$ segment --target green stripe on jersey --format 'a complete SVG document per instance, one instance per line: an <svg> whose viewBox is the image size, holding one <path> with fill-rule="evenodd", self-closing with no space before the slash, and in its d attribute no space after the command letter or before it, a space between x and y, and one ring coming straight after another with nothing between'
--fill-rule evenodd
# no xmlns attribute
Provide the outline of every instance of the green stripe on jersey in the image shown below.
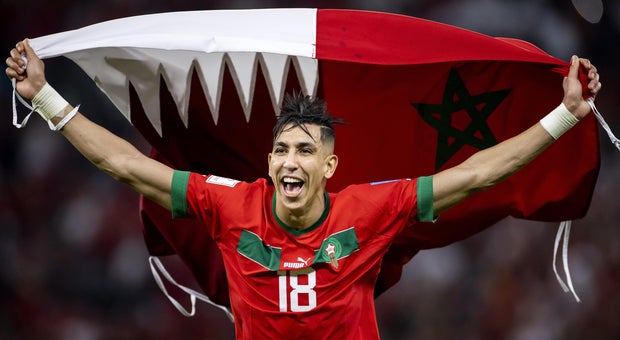
<svg viewBox="0 0 620 340"><path fill-rule="evenodd" d="M417 179L417 200L418 220L421 222L435 222L433 207L433 189L432 176L424 176Z"/></svg>
<svg viewBox="0 0 620 340"><path fill-rule="evenodd" d="M187 198L187 190L190 176L190 172L184 171L175 170L173 174L172 182L171 187L171 192L172 214L173 218L178 218L187 217L188 213Z"/></svg>
<svg viewBox="0 0 620 340"><path fill-rule="evenodd" d="M265 244L259 236L249 231L243 230L239 239L237 251L244 256L270 270L274 271L279 269L281 254L281 248L273 247Z"/></svg>

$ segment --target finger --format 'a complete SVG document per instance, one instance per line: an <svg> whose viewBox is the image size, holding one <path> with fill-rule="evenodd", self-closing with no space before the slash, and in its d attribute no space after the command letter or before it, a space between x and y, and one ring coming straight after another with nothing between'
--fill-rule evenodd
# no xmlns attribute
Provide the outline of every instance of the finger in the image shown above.
<svg viewBox="0 0 620 340"><path fill-rule="evenodd" d="M589 92L594 98L598 94L602 87L602 83L598 82L595 84L589 84L588 89L589 87Z"/></svg>
<svg viewBox="0 0 620 340"><path fill-rule="evenodd" d="M590 79L593 79L594 77L598 77L598 73L596 67L592 66L592 68L590 70L588 75Z"/></svg>
<svg viewBox="0 0 620 340"><path fill-rule="evenodd" d="M9 53L12 58L18 58L20 55L20 53L17 48L15 48L11 50L10 53Z"/></svg>
<svg viewBox="0 0 620 340"><path fill-rule="evenodd" d="M20 54L22 53L24 49L23 45L23 41L22 43L21 41L16 44L16 48Z"/></svg>
<svg viewBox="0 0 620 340"><path fill-rule="evenodd" d="M588 84L588 86L591 90L592 89L600 82L598 73L596 75L593 79L592 78Z"/></svg>
<svg viewBox="0 0 620 340"><path fill-rule="evenodd" d="M19 81L23 80L24 78L23 76L18 74L15 69L11 68L12 67L7 67L5 70L5 72L6 76L10 79L14 78L18 80Z"/></svg>
<svg viewBox="0 0 620 340"><path fill-rule="evenodd" d="M595 96L599 91L600 91L602 87L602 83L600 82L599 81L591 91Z"/></svg>
<svg viewBox="0 0 620 340"><path fill-rule="evenodd" d="M17 63L14 58L10 57L8 57L5 62L8 68L14 69L18 69L19 68Z"/></svg>
<svg viewBox="0 0 620 340"><path fill-rule="evenodd" d="M580 59L580 64L587 69L589 69L593 66L592 65L589 59L581 58Z"/></svg>
<svg viewBox="0 0 620 340"><path fill-rule="evenodd" d="M578 57L574 55L573 55L571 59L571 63L568 74L568 78L572 78L577 79L578 72L580 63Z"/></svg>
<svg viewBox="0 0 620 340"><path fill-rule="evenodd" d="M8 66L8 61L9 59L13 60L16 64L20 66L20 68L24 68L25 64L25 63L21 57L21 53L16 49L12 49L10 52L10 55L11 57L7 59L7 64Z"/></svg>
<svg viewBox="0 0 620 340"><path fill-rule="evenodd" d="M9 57L10 58L7 58L5 62L8 68L12 69L18 75L24 74L25 70L22 66L20 66L17 60L13 58Z"/></svg>

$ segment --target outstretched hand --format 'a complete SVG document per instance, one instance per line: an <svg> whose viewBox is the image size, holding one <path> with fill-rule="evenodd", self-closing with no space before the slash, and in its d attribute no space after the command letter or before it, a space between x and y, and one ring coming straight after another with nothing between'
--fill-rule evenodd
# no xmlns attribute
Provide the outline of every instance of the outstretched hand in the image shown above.
<svg viewBox="0 0 620 340"><path fill-rule="evenodd" d="M584 98L584 94L582 91L582 85L578 78L579 68L582 67L586 70L589 82L587 87L589 93L585 94L587 96L595 97L600 90L602 86L601 82L599 81L600 77L595 66L587 59L579 58L576 56L572 56L568 76L564 78L563 84L564 94L563 103L569 111L579 119L583 118L590 112L591 108Z"/></svg>
<svg viewBox="0 0 620 340"><path fill-rule="evenodd" d="M5 71L6 75L11 79L16 79L16 89L19 94L30 101L46 83L44 71L44 63L38 57L29 44L28 39L17 43L15 48L10 51L10 55L6 60L7 67ZM22 56L26 56L27 62L23 60Z"/></svg>

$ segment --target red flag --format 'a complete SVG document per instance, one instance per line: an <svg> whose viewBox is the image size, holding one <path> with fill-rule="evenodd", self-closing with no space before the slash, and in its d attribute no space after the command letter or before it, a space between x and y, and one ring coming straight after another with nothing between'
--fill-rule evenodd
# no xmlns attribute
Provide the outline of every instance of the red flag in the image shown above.
<svg viewBox="0 0 620 340"><path fill-rule="evenodd" d="M91 58L84 54L66 53L99 82L110 97L124 113L130 112L131 121L154 148L154 157L179 168L250 181L267 175L267 154L271 148L271 128L275 122L274 105L279 103L283 92L299 91L324 98L332 114L347 121L347 125L338 127L336 151L340 158L339 170L327 186L330 191L337 191L348 184L427 175L458 164L475 152L513 136L531 126L562 101L562 77L567 73L568 65L524 41L494 38L454 27L411 17L383 13L345 10L316 10L308 21L300 20L298 26L312 26L313 34L300 33L302 44L288 36L282 44L291 44L293 53L264 37L256 44L237 43L231 51L217 44L206 45L221 54L214 64L204 61L202 56L166 57L175 46L160 53L142 50L114 51L105 62L126 77L127 82L113 80L110 86L102 79L111 75L87 69ZM589 116L568 132L534 162L501 184L471 197L442 215L436 224L421 224L399 236L385 258L377 290L378 294L398 281L402 267L418 250L443 246L473 235L507 216L536 220L553 221L581 218L587 210L599 169L598 133L594 117ZM216 301L227 301L226 281L218 252L212 241L192 237L193 222L170 219L170 213L143 199L142 210L145 239L150 253L156 255L177 253L188 266L205 292ZM172 58L187 67L181 86L171 80L178 71L169 66ZM290 11L255 11L256 16L275 15L274 24L289 20ZM128 105L112 91L129 83ZM204 68L208 66L219 72L211 83ZM259 26L246 25L247 29L239 34L255 35ZM240 12L228 11L230 18L221 25L233 23ZM147 93L159 92L159 102L154 103ZM147 54L165 61L141 58ZM244 21L252 11L243 11Z"/></svg>

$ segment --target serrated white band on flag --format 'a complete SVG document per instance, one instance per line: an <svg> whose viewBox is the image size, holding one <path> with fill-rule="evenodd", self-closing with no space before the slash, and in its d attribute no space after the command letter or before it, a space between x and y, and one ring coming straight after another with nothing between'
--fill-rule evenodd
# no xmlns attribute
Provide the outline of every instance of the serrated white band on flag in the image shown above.
<svg viewBox="0 0 620 340"><path fill-rule="evenodd" d="M258 62L267 68L266 79L269 83L275 114L282 99L282 91L286 78L279 74L288 68L288 61L293 60L301 71L302 87L305 94L314 95L318 82L318 69L316 59L317 9L262 9L258 10L224 10L175 12L129 17L104 22L74 30L31 39L30 44L41 59L64 55L78 64L129 120L131 116L129 83L136 91L148 120L161 137L163 130L160 108L160 87L167 86L177 106L179 116L187 128L191 77L194 70L198 71L214 122L218 123L221 86L225 62L231 71L246 118L249 122ZM285 63L271 63L272 58ZM270 73L276 75L276 79L269 78ZM281 66L282 70L268 68ZM277 56L287 56L282 61ZM161 78L165 79L165 85L160 82Z"/></svg>
<svg viewBox="0 0 620 340"><path fill-rule="evenodd" d="M208 53L217 52L265 52L310 57L315 57L317 9L262 9L260 10L226 10L175 12L137 16L112 20L88 26L78 29L31 39L30 43L40 58L44 59L82 50L109 47L158 48L156 49L199 51Z"/></svg>

